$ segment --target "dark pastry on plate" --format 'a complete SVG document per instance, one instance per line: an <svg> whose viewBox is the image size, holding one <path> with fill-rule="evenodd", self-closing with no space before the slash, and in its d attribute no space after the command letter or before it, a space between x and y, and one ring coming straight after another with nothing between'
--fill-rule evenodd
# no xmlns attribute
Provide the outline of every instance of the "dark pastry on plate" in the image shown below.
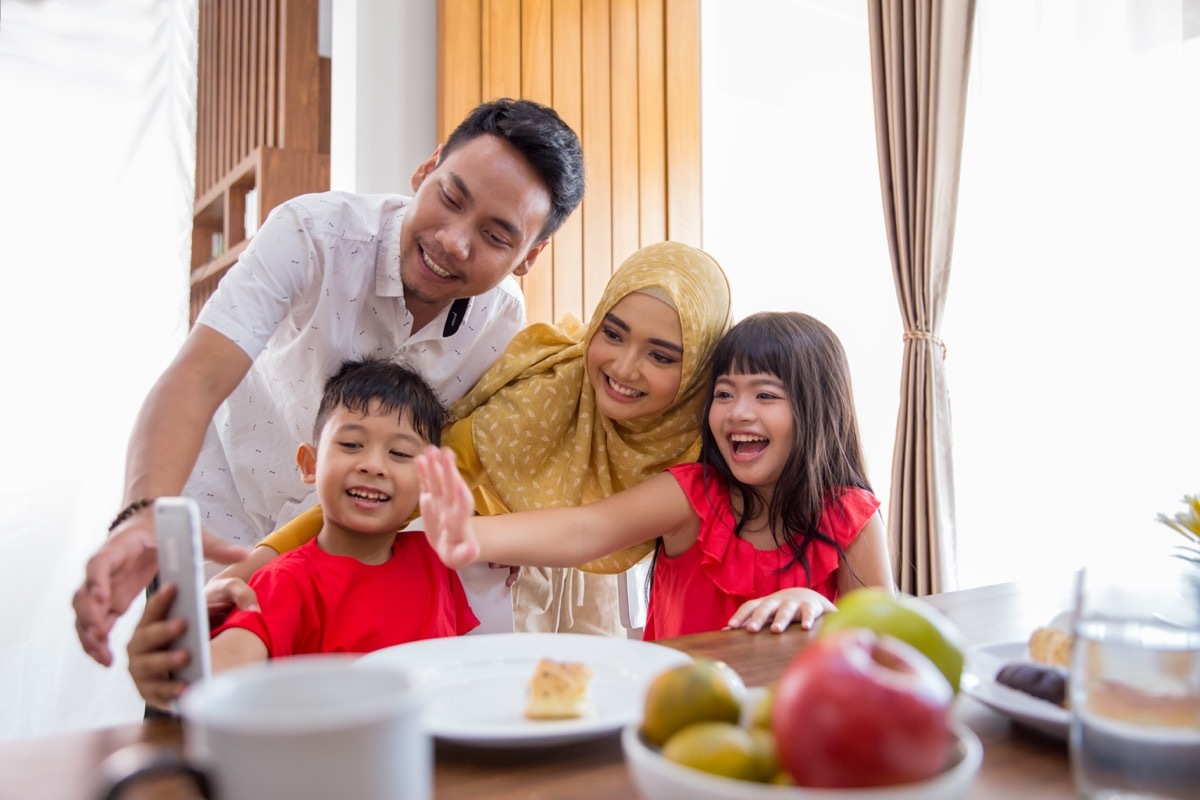
<svg viewBox="0 0 1200 800"><path fill-rule="evenodd" d="M1001 684L1062 707L1066 706L1067 677L1062 670L1052 666L1026 662L1015 662L1004 665L996 674L995 681Z"/></svg>

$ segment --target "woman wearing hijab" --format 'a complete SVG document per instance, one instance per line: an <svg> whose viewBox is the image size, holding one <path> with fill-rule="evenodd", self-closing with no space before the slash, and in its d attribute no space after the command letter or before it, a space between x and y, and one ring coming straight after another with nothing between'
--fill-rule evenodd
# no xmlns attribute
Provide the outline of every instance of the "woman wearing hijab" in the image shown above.
<svg viewBox="0 0 1200 800"><path fill-rule="evenodd" d="M639 249L613 274L587 328L569 315L557 325L537 323L519 333L477 385L450 409L453 423L443 435L443 443L455 450L463 477L474 487L478 513L493 513L589 503L634 485L672 465L696 459L700 448L700 418L712 349L732 323L729 286L721 267L704 251L676 242L663 242ZM554 631L625 635L619 623L616 576L651 552L651 543L570 569L523 568L512 590L515 631ZM276 554L310 539L321 526L317 507L266 537L249 560L221 574L245 577Z"/></svg>

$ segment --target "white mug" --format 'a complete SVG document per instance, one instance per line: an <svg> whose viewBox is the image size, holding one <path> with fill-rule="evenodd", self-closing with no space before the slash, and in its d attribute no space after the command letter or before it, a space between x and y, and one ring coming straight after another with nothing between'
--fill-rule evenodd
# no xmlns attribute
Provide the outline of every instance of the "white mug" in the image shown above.
<svg viewBox="0 0 1200 800"><path fill-rule="evenodd" d="M425 800L432 795L432 746L422 721L426 701L406 673L382 666L355 664L355 659L345 655L299 656L231 670L191 687L180 700L187 760L207 774L218 800L258 800L275 797L296 800L393 800L399 798Z"/></svg>

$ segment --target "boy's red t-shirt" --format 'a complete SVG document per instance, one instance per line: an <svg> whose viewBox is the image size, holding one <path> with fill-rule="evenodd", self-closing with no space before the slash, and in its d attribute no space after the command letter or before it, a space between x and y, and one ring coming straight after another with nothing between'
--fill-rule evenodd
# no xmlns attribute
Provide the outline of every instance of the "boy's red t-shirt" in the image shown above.
<svg viewBox="0 0 1200 800"><path fill-rule="evenodd" d="M234 627L247 629L264 641L270 658L319 653L365 653L406 642L464 634L479 626L456 572L446 567L429 545L422 531L398 533L389 561L379 565L367 565L351 557L331 555L318 547L316 538L276 558L252 577L248 584L256 591L262 612L235 611L212 635Z"/></svg>

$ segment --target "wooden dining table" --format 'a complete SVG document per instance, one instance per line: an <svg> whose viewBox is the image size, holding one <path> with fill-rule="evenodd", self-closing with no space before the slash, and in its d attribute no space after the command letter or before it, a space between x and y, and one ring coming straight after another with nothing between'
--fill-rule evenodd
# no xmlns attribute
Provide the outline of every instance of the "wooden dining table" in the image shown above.
<svg viewBox="0 0 1200 800"><path fill-rule="evenodd" d="M434 795L437 800L523 799L532 800L594 800L638 797L623 758L618 734L582 742L525 750L479 748L438 741L435 746ZM147 722L0 744L0 800L85 800L95 797L104 780L101 768L112 753L140 744L179 749L182 737L180 725L171 719ZM982 800L1019 797L1026 800L1074 798L1066 742L1024 728L966 695L957 697L954 714L976 732L984 745L983 763L967 797ZM931 595L924 599L941 610L962 630L968 646L993 642L1022 640L1065 607L1070 579L1001 584ZM748 686L765 686L775 679L812 634L794 628L782 634L718 631L659 641L696 657L718 658L737 670Z"/></svg>

